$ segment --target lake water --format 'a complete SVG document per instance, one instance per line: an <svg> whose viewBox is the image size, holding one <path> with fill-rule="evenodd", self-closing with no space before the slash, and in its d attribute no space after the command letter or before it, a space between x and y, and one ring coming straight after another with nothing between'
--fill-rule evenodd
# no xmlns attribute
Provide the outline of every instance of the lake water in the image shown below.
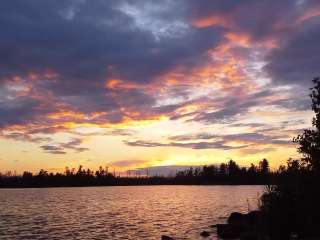
<svg viewBox="0 0 320 240"><path fill-rule="evenodd" d="M258 197L264 190L264 186L130 186L126 187L99 187L65 188L25 189L0 189L0 239L14 240L19 239L79 239L83 240L94 239L136 239L160 239L162 235L169 235L177 239L202 239L199 234L204 230L211 230L209 225L226 222L226 217L233 211L247 212L248 208L252 210L256 208L258 203ZM214 231L209 239L217 239Z"/></svg>

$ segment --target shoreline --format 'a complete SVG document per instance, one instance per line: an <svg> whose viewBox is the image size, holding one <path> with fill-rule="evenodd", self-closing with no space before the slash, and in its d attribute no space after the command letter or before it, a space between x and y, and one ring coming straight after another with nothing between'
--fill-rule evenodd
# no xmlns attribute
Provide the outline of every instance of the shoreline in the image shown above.
<svg viewBox="0 0 320 240"><path fill-rule="evenodd" d="M71 186L61 186L63 185L55 186L19 186L15 187L11 186L0 186L0 190L3 189L34 189L53 188L81 188L100 187L137 187L142 186L140 187L153 186L266 186L269 184L129 184L125 185L91 185Z"/></svg>

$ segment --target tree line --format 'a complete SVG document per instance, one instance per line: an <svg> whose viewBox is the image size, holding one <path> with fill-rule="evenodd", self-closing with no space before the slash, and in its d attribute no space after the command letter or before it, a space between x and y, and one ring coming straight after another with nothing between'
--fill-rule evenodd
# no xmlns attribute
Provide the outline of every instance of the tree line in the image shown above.
<svg viewBox="0 0 320 240"><path fill-rule="evenodd" d="M218 166L214 165L204 166L201 168L191 168L187 170L178 172L175 178L177 182L186 183L213 184L267 184L274 180L278 174L278 171L270 171L269 163L267 159L264 159L260 161L258 166L251 164L250 167L240 167L234 160L230 160L226 163L222 163Z"/></svg>
<svg viewBox="0 0 320 240"><path fill-rule="evenodd" d="M53 173L42 169L36 174L26 171L19 175L14 175L9 172L5 174L0 174L0 187L49 187L72 186L103 186L126 185L149 185L172 184L249 184L253 185L262 184L264 185L274 183L294 168L294 161L289 168L282 166L274 172L270 170L268 159L262 159L257 166L251 163L250 167L240 167L234 160L230 160L226 163L222 163L219 165L207 165L200 167L191 167L186 170L177 172L175 176L151 176L140 174L134 177L126 176L117 176L114 172L110 172L108 168L99 167L98 170L91 170L80 165L77 169L66 167L64 172L59 172Z"/></svg>

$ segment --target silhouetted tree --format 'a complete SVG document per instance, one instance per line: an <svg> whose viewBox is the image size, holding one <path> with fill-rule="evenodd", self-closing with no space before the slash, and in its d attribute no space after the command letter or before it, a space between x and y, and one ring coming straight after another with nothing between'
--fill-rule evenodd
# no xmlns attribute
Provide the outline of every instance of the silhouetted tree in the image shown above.
<svg viewBox="0 0 320 240"><path fill-rule="evenodd" d="M72 175L70 169L67 167L65 167L65 175L67 176L71 176Z"/></svg>
<svg viewBox="0 0 320 240"><path fill-rule="evenodd" d="M23 178L26 179L31 179L33 176L34 175L30 172L26 171L24 171L22 175Z"/></svg>
<svg viewBox="0 0 320 240"><path fill-rule="evenodd" d="M263 175L267 175L269 172L269 161L268 163L267 159L263 159L263 160L259 162L259 169Z"/></svg>
<svg viewBox="0 0 320 240"><path fill-rule="evenodd" d="M249 167L247 172L252 176L257 174L257 167L253 164L251 163L250 167Z"/></svg>
<svg viewBox="0 0 320 240"><path fill-rule="evenodd" d="M46 170L42 169L41 169L38 174L39 177L47 177L48 176L48 172Z"/></svg>
<svg viewBox="0 0 320 240"><path fill-rule="evenodd" d="M194 172L192 167L191 166L187 172L187 176L189 177L193 177L194 176Z"/></svg>
<svg viewBox="0 0 320 240"><path fill-rule="evenodd" d="M280 174L281 174L285 173L287 169L285 165L280 165L277 172Z"/></svg>
<svg viewBox="0 0 320 240"><path fill-rule="evenodd" d="M299 160L295 159L289 158L287 162L287 168L286 168L288 173L295 174L299 173L299 172L301 169L302 165L301 165Z"/></svg>
<svg viewBox="0 0 320 240"><path fill-rule="evenodd" d="M212 165L208 166L204 166L202 170L202 173L203 177L208 178L212 178L216 176L217 169L216 166Z"/></svg>
<svg viewBox="0 0 320 240"><path fill-rule="evenodd" d="M199 177L201 174L201 169L198 167L194 169L194 175L195 177Z"/></svg>
<svg viewBox="0 0 320 240"><path fill-rule="evenodd" d="M222 174L224 177L227 173L227 165L225 163L221 163L219 168L219 172L221 176Z"/></svg>
<svg viewBox="0 0 320 240"><path fill-rule="evenodd" d="M261 171L257 171L257 167L252 164L250 168L240 167L234 160L230 160L227 164L223 163L218 167L215 165L207 165L202 167L190 168L176 173L176 176L161 177L157 176L151 177L140 176L140 174L136 174L134 178L128 176L124 177L116 176L108 172L108 168L99 167L97 171L86 169L81 165L77 168L77 170L66 167L63 173L55 172L57 173L50 172L49 174L46 170L41 169L38 174L33 175L31 172L25 172L21 175L12 174L10 171L2 175L0 173L0 187L39 187L62 186L83 186L118 185L131 185L154 184L265 184L269 183L262 173Z"/></svg>
<svg viewBox="0 0 320 240"><path fill-rule="evenodd" d="M239 174L240 169L238 165L237 166L236 162L231 159L228 163L227 166L229 176L235 176Z"/></svg>
<svg viewBox="0 0 320 240"><path fill-rule="evenodd" d="M312 122L313 129L308 129L304 130L304 132L293 139L294 142L299 144L298 150L303 156L302 160L304 164L306 164L309 169L315 170L319 175L320 169L320 78L318 77L313 79L314 86L310 89L311 93L310 95L312 102L312 110L314 111L315 115Z"/></svg>

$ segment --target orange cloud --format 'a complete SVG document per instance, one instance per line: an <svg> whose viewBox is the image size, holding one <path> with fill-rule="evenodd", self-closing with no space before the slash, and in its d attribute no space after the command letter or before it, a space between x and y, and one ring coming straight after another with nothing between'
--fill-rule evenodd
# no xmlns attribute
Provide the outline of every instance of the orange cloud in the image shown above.
<svg viewBox="0 0 320 240"><path fill-rule="evenodd" d="M86 117L86 115L82 113L79 113L72 111L69 110L67 111L52 113L51 113L46 116L50 119L55 119L55 120L67 118L76 119L85 119Z"/></svg>
<svg viewBox="0 0 320 240"><path fill-rule="evenodd" d="M230 41L239 45L243 47L250 47L251 43L250 45L251 38L250 40L250 35L245 33L241 33L229 32L225 34L224 33L224 37Z"/></svg>
<svg viewBox="0 0 320 240"><path fill-rule="evenodd" d="M198 19L192 21L192 26L196 27L197 28L205 28L213 26L218 26L231 27L232 25L231 21L224 16L218 15L211 15L213 16L202 17Z"/></svg>
<svg viewBox="0 0 320 240"><path fill-rule="evenodd" d="M108 88L113 89L120 85L121 83L122 85L122 81L117 79L109 79L111 80L107 80L105 86Z"/></svg>
<svg viewBox="0 0 320 240"><path fill-rule="evenodd" d="M230 46L226 45L222 45L215 49L210 50L208 54L213 60L213 61L197 67L190 69L186 69L182 67L179 67L161 76L162 83L170 87L172 86L176 86L203 87L208 87L212 86L219 87L223 87L227 84L237 84L248 78L247 74L244 70L246 62L244 61L243 57L233 54L230 50Z"/></svg>
<svg viewBox="0 0 320 240"><path fill-rule="evenodd" d="M137 88L140 86L137 84L126 82L123 81L119 79L107 79L105 83L105 87L109 89L120 89L127 90Z"/></svg>

